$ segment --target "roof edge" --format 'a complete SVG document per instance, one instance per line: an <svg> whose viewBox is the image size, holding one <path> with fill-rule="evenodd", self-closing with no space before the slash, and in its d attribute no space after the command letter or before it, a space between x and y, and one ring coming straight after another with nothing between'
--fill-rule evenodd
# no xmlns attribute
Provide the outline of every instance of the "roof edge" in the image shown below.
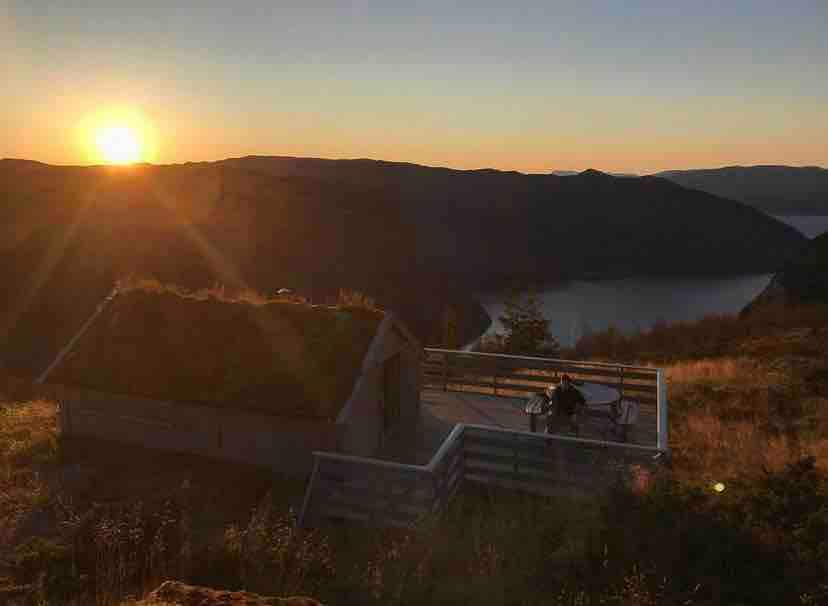
<svg viewBox="0 0 828 606"><path fill-rule="evenodd" d="M395 328L400 329L398 330L403 334L401 335L422 350L423 346L421 342L395 314L391 312L387 312L387 315L391 317Z"/></svg>
<svg viewBox="0 0 828 606"><path fill-rule="evenodd" d="M97 306L95 310L86 321L67 343L58 353L55 358L37 378L35 382L38 384L44 384L51 373L73 349L77 343L88 330L92 326L103 311L107 308L120 292L117 284L113 289Z"/></svg>
<svg viewBox="0 0 828 606"><path fill-rule="evenodd" d="M353 385L351 393L336 418L335 424L341 424L345 423L350 415L353 403L361 387L367 371L371 366L371 362L376 356L376 351L380 346L384 340L387 333L394 324L393 314L387 313L378 326L376 332L360 366L360 373Z"/></svg>

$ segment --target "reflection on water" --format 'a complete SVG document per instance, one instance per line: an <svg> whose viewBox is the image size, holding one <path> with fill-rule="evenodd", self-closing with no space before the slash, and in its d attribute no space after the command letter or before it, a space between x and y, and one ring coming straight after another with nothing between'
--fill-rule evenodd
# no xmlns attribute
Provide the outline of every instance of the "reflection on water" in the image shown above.
<svg viewBox="0 0 828 606"><path fill-rule="evenodd" d="M766 274L714 279L692 278L632 278L620 280L590 281L575 281L545 291L539 294L546 317L550 320L550 331L563 346L571 346L586 332L603 330L611 326L628 333L647 329L660 320L668 321L693 320L710 314L737 313L767 285L771 276ZM497 319L504 311L504 295L500 294L480 295L480 300L494 321L487 334L502 331L503 327Z"/></svg>

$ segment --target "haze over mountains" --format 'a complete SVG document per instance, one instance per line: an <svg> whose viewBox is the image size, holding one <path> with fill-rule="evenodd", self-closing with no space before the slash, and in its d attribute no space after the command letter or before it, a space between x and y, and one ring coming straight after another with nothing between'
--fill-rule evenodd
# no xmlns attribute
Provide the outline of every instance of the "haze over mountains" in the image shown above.
<svg viewBox="0 0 828 606"><path fill-rule="evenodd" d="M565 279L638 275L715 275L775 271L807 242L797 231L748 206L680 186L659 177L618 178L592 170L566 177L486 170L464 171L368 160L328 160L282 157L248 157L215 162L164 166L100 167L61 167L20 160L0 160L0 348L5 364L38 372L73 333L120 276L136 273L195 288L220 283L271 292L287 285L322 301L343 288L360 289L398 313L426 343L440 341L440 316L449 303L459 310L461 338L473 337L485 328L488 318L473 298L475 292L517 285L542 284Z"/></svg>
<svg viewBox="0 0 828 606"><path fill-rule="evenodd" d="M816 167L764 166L733 166L724 168L664 171L655 175L669 179L683 186L708 192L723 197L743 202L771 214L784 215L828 215L828 169Z"/></svg>

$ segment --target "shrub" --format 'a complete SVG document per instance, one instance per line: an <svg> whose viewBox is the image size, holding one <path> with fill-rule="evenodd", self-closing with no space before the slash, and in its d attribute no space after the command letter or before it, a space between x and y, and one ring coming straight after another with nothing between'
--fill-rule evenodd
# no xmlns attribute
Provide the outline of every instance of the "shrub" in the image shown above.
<svg viewBox="0 0 828 606"><path fill-rule="evenodd" d="M790 603L797 598L799 588L795 580L783 575L785 564L782 554L771 546L761 544L749 530L736 522L727 506L718 496L695 489L686 489L671 480L663 480L651 492L642 495L619 489L609 496L603 508L603 523L600 531L592 538L588 569L593 582L610 588L622 586L632 563L651 580L667 580L659 587L650 586L649 590L660 594L666 603L684 603L688 600L709 600L713 603L774 604Z"/></svg>
<svg viewBox="0 0 828 606"><path fill-rule="evenodd" d="M747 485L745 503L733 513L742 524L757 531L765 538L783 546L787 557L793 569L800 572L802 584L813 585L828 577L828 480L816 470L814 457L808 456L788 465L783 471L766 474L760 481Z"/></svg>
<svg viewBox="0 0 828 606"><path fill-rule="evenodd" d="M21 584L30 584L34 586L41 599L48 603L62 601L68 596L76 595L81 589L83 580L78 573L70 548L60 541L41 538L34 538L17 547L11 559L16 581Z"/></svg>
<svg viewBox="0 0 828 606"><path fill-rule="evenodd" d="M610 359L625 362L641 362L645 361L661 363L679 360L696 360L709 357L750 354L754 356L773 356L796 345L783 338L777 338L782 334L799 329L815 331L828 325L828 305L809 305L792 307L773 306L758 309L751 313L740 317L725 314L708 316L696 321L683 321L671 323L657 322L651 329L635 334L623 335L613 328L583 336L576 344L571 354L578 358Z"/></svg>

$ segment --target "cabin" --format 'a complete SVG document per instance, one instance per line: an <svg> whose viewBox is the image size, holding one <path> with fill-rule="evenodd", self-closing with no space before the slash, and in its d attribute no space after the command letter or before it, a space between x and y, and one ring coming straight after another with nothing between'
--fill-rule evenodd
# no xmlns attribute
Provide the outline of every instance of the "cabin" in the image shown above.
<svg viewBox="0 0 828 606"><path fill-rule="evenodd" d="M232 300L211 294L194 294L156 285L119 291L103 303L42 377L60 404L60 436L67 438L92 438L269 467L277 472L302 474L311 470L314 450L373 457L383 445L415 427L420 410L420 368L424 353L420 344L393 314L363 307L323 306L283 300Z"/></svg>

